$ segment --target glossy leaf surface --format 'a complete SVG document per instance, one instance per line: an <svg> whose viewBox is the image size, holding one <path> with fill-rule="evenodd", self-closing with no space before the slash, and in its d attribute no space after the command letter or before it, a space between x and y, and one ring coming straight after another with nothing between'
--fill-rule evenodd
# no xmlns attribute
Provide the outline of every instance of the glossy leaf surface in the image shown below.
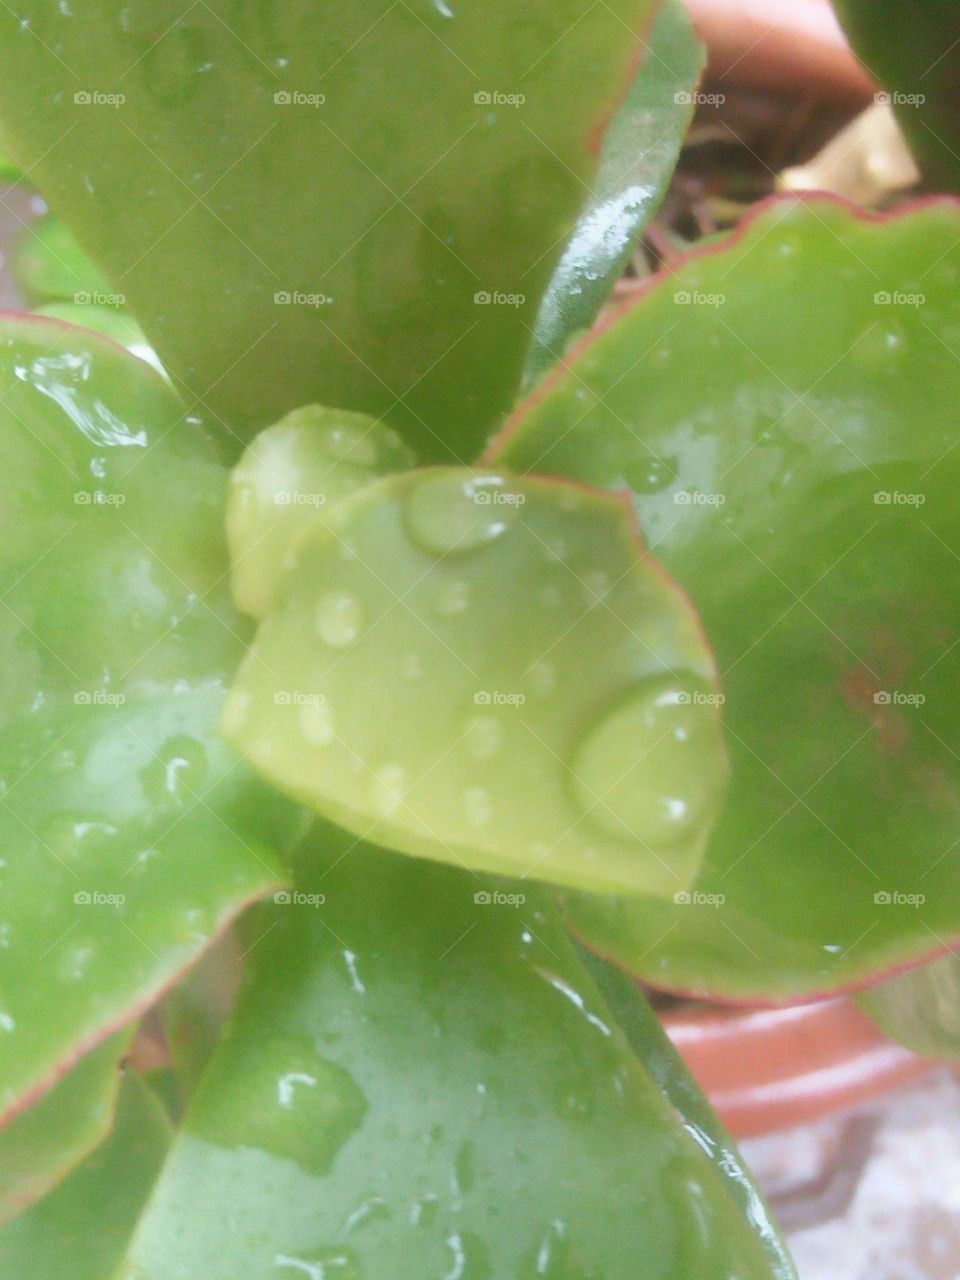
<svg viewBox="0 0 960 1280"><path fill-rule="evenodd" d="M49 215L24 229L16 240L11 265L14 276L26 296L37 303L53 299L67 301L80 305L91 305L95 298L115 297L100 272L80 248L67 226L59 218Z"/></svg>
<svg viewBox="0 0 960 1280"><path fill-rule="evenodd" d="M195 1099L131 1249L123 1280L260 1280L292 1274L432 1280L453 1275L541 1280L763 1277L771 1274L762 1243L727 1198L720 1173L689 1136L625 1042L563 932L536 895L511 906L490 880L393 856L331 832L323 851L302 860L294 900L266 908L231 1032Z"/></svg>
<svg viewBox="0 0 960 1280"><path fill-rule="evenodd" d="M234 684L224 715L224 733L275 785L348 828L398 850L463 865L580 886L671 894L689 884L727 779L710 657L690 605L641 546L626 503L581 486L448 467L390 476L341 502L296 542L285 595L263 624Z"/></svg>
<svg viewBox="0 0 960 1280"><path fill-rule="evenodd" d="M7 319L0 326L0 495L6 531L0 551L2 674L0 681L0 776L4 782L0 819L0 1113L19 1106L55 1080L80 1053L130 1018L199 955L239 909L283 878L271 850L298 820L290 805L270 793L215 735L227 681L246 639L229 600L222 523L228 476L209 437L184 412L168 385L142 362L90 332L41 319Z"/></svg>
<svg viewBox="0 0 960 1280"><path fill-rule="evenodd" d="M301 532L326 515L337 501L381 475L413 466L414 457L395 433L371 417L317 406L304 406L258 434L232 472L227 512L227 528L233 595L238 608L257 619L262 618L276 602L284 575L284 559Z"/></svg>
<svg viewBox="0 0 960 1280"><path fill-rule="evenodd" d="M628 84L653 7L651 0L616 0L584 10L579 0L536 0L520 9L508 0L370 0L322 9L305 0L275 6L212 0L185 11L178 0L95 1L78 10L29 0L0 13L0 114L5 142L127 301L164 363L209 410L231 424L264 426L298 405L316 401L392 418L431 457L469 461L514 396L536 310L596 167L600 135Z"/></svg>
<svg viewBox="0 0 960 1280"><path fill-rule="evenodd" d="M676 1051L653 1009L634 981L615 966L581 949L581 959L634 1053L650 1074L701 1149L706 1152L722 1174L727 1193L737 1210L753 1225L766 1247L772 1274L779 1280L797 1280L795 1268L777 1227L757 1188L736 1144L720 1123L680 1055Z"/></svg>
<svg viewBox="0 0 960 1280"><path fill-rule="evenodd" d="M53 302L36 308L36 314L91 329L124 347L148 363L160 373L164 372L140 327L127 313L115 307L81 304L69 302Z"/></svg>
<svg viewBox="0 0 960 1280"><path fill-rule="evenodd" d="M591 326L629 259L631 251L666 193L694 107L694 94L705 64L705 51L680 0L663 0L649 34L642 64L625 99L604 136L600 162L586 203L541 304L524 376L531 383L562 356L573 334Z"/></svg>
<svg viewBox="0 0 960 1280"><path fill-rule="evenodd" d="M106 1137L111 1128L119 1083L119 1060L130 1040L132 1032L126 1031L109 1039L88 1054L43 1098L0 1130L0 1226L22 1212L34 1201L48 1192L75 1166Z"/></svg>
<svg viewBox="0 0 960 1280"><path fill-rule="evenodd" d="M856 1001L885 1033L916 1053L931 1057L960 1058L960 963L956 954L951 952L922 965L896 975L862 993Z"/></svg>
<svg viewBox="0 0 960 1280"><path fill-rule="evenodd" d="M115 1130L109 1139L52 1193L0 1232L0 1279L5 1280L99 1280L112 1280L166 1151L170 1135L158 1101L137 1079L126 1080L120 1094Z"/></svg>
<svg viewBox="0 0 960 1280"><path fill-rule="evenodd" d="M960 392L960 206L941 200L887 220L867 220L839 202L816 198L765 206L727 246L692 258L654 285L519 412L492 455L502 464L633 490L641 529L652 549L695 601L718 657L733 778L693 896L675 905L582 898L570 905L576 930L656 984L694 992L783 997L865 980L877 971L929 953L960 932L960 852L956 843L960 763L956 750L960 696L960 513L955 499L960 476L953 407Z"/></svg>
<svg viewBox="0 0 960 1280"><path fill-rule="evenodd" d="M896 0L834 0L834 6L856 55L881 87L906 135L928 183L935 188L950 192L960 192L960 14L952 0L927 0L921 5L904 5Z"/></svg>

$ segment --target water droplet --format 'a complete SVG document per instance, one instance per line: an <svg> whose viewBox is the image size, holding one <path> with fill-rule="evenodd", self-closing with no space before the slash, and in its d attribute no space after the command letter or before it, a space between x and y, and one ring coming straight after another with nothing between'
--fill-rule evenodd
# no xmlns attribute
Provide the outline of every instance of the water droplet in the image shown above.
<svg viewBox="0 0 960 1280"><path fill-rule="evenodd" d="M90 965L97 953L96 945L90 941L72 943L64 952L57 966L58 977L63 981L71 982L80 981L85 977Z"/></svg>
<svg viewBox="0 0 960 1280"><path fill-rule="evenodd" d="M491 1275L488 1250L480 1237L471 1232L462 1232L448 1237L447 1244L453 1255L452 1265L442 1280L487 1280Z"/></svg>
<svg viewBox="0 0 960 1280"><path fill-rule="evenodd" d="M369 791L369 800L375 812L380 816L389 816L403 800L409 787L406 772L402 766L390 764L379 768L374 772Z"/></svg>
<svg viewBox="0 0 960 1280"><path fill-rule="evenodd" d="M475 828L479 828L488 824L493 814L492 806L488 792L483 787L470 787L464 790L463 798L464 814L468 823Z"/></svg>
<svg viewBox="0 0 960 1280"><path fill-rule="evenodd" d="M353 596L342 594L330 594L322 597L317 605L315 617L316 629L321 639L332 648L345 648L354 642L360 633L363 624L362 611L359 603Z"/></svg>
<svg viewBox="0 0 960 1280"><path fill-rule="evenodd" d="M196 795L208 772L206 748L197 740L186 735L175 735L162 743L153 760L139 772L144 793L152 803L183 802Z"/></svg>
<svg viewBox="0 0 960 1280"><path fill-rule="evenodd" d="M640 495L647 495L660 492L674 482L678 473L675 461L671 459L661 459L649 456L628 463L623 470L624 480L634 492Z"/></svg>
<svg viewBox="0 0 960 1280"><path fill-rule="evenodd" d="M517 1272L517 1280L572 1280L576 1273L570 1269L570 1254L568 1234L564 1223L556 1218L549 1225L533 1251L522 1259Z"/></svg>
<svg viewBox="0 0 960 1280"><path fill-rule="evenodd" d="M319 1175L329 1172L339 1151L362 1123L367 1107L366 1099L353 1077L342 1067L320 1056L309 1039L276 1037L261 1042L251 1041L245 1044L243 1098L233 1097L221 1107L209 1106L195 1126L198 1136L232 1150L255 1147L281 1159L291 1159L308 1173Z"/></svg>
<svg viewBox="0 0 960 1280"><path fill-rule="evenodd" d="M43 844L57 857L64 860L81 859L99 862L106 847L115 841L118 835L118 829L110 823L89 820L75 814L60 814L52 820L43 833Z"/></svg>
<svg viewBox="0 0 960 1280"><path fill-rule="evenodd" d="M405 515L408 532L415 544L432 555L465 554L488 544L503 535L518 516L520 494L510 488L502 477L494 475L464 477L460 470L436 472L418 483L407 500Z"/></svg>
<svg viewBox="0 0 960 1280"><path fill-rule="evenodd" d="M527 675L530 687L534 694L538 696L547 696L555 689L557 678L556 671L553 665L544 659L531 667Z"/></svg>
<svg viewBox="0 0 960 1280"><path fill-rule="evenodd" d="M402 667L403 674L405 678L411 680L420 679L423 673L420 661L419 655L415 653L410 653L404 656Z"/></svg>
<svg viewBox="0 0 960 1280"><path fill-rule="evenodd" d="M468 584L462 581L454 581L444 585L439 595L437 606L438 612L445 616L452 616L465 610L469 607L470 591Z"/></svg>
<svg viewBox="0 0 960 1280"><path fill-rule="evenodd" d="M541 602L545 608L552 609L556 609L561 606L563 599L563 594L560 588L554 583L543 588L540 597Z"/></svg>
<svg viewBox="0 0 960 1280"><path fill-rule="evenodd" d="M651 846L668 845L695 837L720 800L727 776L716 704L698 684L665 677L644 681L590 731L574 756L573 783L576 802L592 824L614 838L641 841Z"/></svg>
<svg viewBox="0 0 960 1280"><path fill-rule="evenodd" d="M274 1255L274 1265L277 1270L283 1271L293 1280L298 1276L307 1280L362 1280L362 1274L358 1260L352 1250L336 1245L308 1251L307 1256L278 1253Z"/></svg>
<svg viewBox="0 0 960 1280"><path fill-rule="evenodd" d="M503 741L503 729L495 717L487 715L479 715L469 719L465 727L463 740L467 751L474 759L481 760L490 759L495 756L500 749Z"/></svg>
<svg viewBox="0 0 960 1280"><path fill-rule="evenodd" d="M304 738L310 745L321 747L329 745L335 738L335 726L333 709L324 699L302 704L298 711L298 719L300 730Z"/></svg>
<svg viewBox="0 0 960 1280"><path fill-rule="evenodd" d="M389 1220L391 1216L390 1210L383 1196L373 1194L364 1199L347 1217L344 1224L344 1234L349 1234L375 1222Z"/></svg>
<svg viewBox="0 0 960 1280"><path fill-rule="evenodd" d="M0 1031L11 1033L15 1032L16 1024L14 1018L8 1012L0 1011Z"/></svg>

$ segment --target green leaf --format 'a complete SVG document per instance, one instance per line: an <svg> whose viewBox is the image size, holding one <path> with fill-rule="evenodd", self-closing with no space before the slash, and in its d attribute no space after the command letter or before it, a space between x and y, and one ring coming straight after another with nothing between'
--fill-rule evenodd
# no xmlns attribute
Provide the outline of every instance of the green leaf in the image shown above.
<svg viewBox="0 0 960 1280"><path fill-rule="evenodd" d="M226 686L247 638L229 602L222 523L228 477L212 441L196 421L188 420L170 387L144 363L88 331L33 317L0 322L0 501L7 533L0 545L0 650L0 839L4 860L0 874L0 1113L23 1105L51 1084L80 1054L130 1019L197 958L243 906L284 879L272 850L289 838L300 817L287 802L269 792L216 736Z"/></svg>
<svg viewBox="0 0 960 1280"><path fill-rule="evenodd" d="M596 898L570 899L571 918L578 933L655 984L698 993L784 998L855 982L928 953L938 940L960 934L960 852L956 843L960 758L955 752L960 701L960 512L956 500L960 469L953 407L960 392L960 206L941 200L888 219L867 219L841 203L818 197L767 204L727 245L694 256L653 286L519 411L491 456L496 464L633 489L639 521L652 549L695 602L717 655L732 776L726 805L707 847L695 898L675 904Z"/></svg>
<svg viewBox="0 0 960 1280"><path fill-rule="evenodd" d="M263 426L300 404L316 401L388 417L429 457L467 461L514 398L536 310L596 167L600 134L626 86L653 0L616 0L584 9L581 0L535 0L519 10L511 0L368 0L325 8L300 0L276 8L214 0L185 11L179 0L126 4L119 19L115 0L94 0L79 14L41 0L25 0L16 11L0 9L0 108L5 142L129 304L167 368L212 412L234 426Z"/></svg>
<svg viewBox="0 0 960 1280"><path fill-rule="evenodd" d="M49 215L38 222L25 228L16 240L11 265L14 276L26 296L37 303L53 299L69 301L78 304L90 304L94 298L113 296L99 271L80 248L66 225L56 217Z"/></svg>
<svg viewBox="0 0 960 1280"><path fill-rule="evenodd" d="M161 1107L149 1091L134 1077L125 1082L119 1097L116 1126L111 1137L56 1190L0 1232L0 1280L97 1280L112 1280L151 1187L158 1173L170 1137Z"/></svg>
<svg viewBox="0 0 960 1280"><path fill-rule="evenodd" d="M633 248L667 191L694 108L694 97L705 63L705 51L680 0L664 0L658 11L645 50L643 64L635 76L627 96L604 136L599 166L590 189L589 197L542 301L525 370L526 382L533 382L561 357L573 334L590 327L626 265Z"/></svg>
<svg viewBox="0 0 960 1280"><path fill-rule="evenodd" d="M300 899L267 908L231 1032L197 1094L133 1244L123 1280L177 1280L197 1276L250 1280L295 1274L423 1280L426 1276L557 1278L763 1277L771 1275L763 1245L744 1216L731 1208L719 1171L686 1132L622 1037L563 932L538 894L517 905L481 900L493 885L456 870L410 862L330 832L303 858L297 882Z"/></svg>
<svg viewBox="0 0 960 1280"><path fill-rule="evenodd" d="M960 74L960 13L954 0L927 0L921 5L905 5L897 0L834 0L834 6L850 43L867 70L884 89L928 183L935 188L951 192L960 191L960 107L956 89Z"/></svg>
<svg viewBox="0 0 960 1280"><path fill-rule="evenodd" d="M796 1280L796 1272L777 1227L757 1188L736 1144L722 1126L667 1035L649 1003L640 993L637 984L619 969L589 952L581 951L582 961L638 1059L646 1068L699 1146L707 1153L722 1175L726 1191L737 1210L752 1224L766 1247L772 1274L779 1280Z"/></svg>
<svg viewBox="0 0 960 1280"><path fill-rule="evenodd" d="M896 975L866 990L857 997L857 1002L885 1033L918 1054L940 1058L960 1058L960 961L955 953L950 952L924 964Z"/></svg>
<svg viewBox="0 0 960 1280"><path fill-rule="evenodd" d="M126 1031L109 1039L88 1054L41 1100L0 1130L0 1227L55 1186L106 1137L112 1127L119 1083L119 1061L131 1040L132 1032Z"/></svg>
<svg viewBox="0 0 960 1280"><path fill-rule="evenodd" d="M163 375L164 371L138 324L125 312L115 307L62 302L47 304L36 309L36 314L90 329L125 347Z"/></svg>
<svg viewBox="0 0 960 1280"><path fill-rule="evenodd" d="M278 787L344 826L403 852L463 865L580 886L671 894L690 883L727 779L710 655L689 604L640 546L627 504L583 487L533 479L519 483L500 473L437 468L389 477L346 498L298 539L282 600L265 620L235 682L224 716L224 735Z"/></svg>
<svg viewBox="0 0 960 1280"><path fill-rule="evenodd" d="M232 472L227 521L233 595L238 608L259 620L275 605L283 578L283 559L299 534L324 517L336 502L381 475L413 466L413 456L394 432L370 417L311 405L293 411L276 424L259 433Z"/></svg>

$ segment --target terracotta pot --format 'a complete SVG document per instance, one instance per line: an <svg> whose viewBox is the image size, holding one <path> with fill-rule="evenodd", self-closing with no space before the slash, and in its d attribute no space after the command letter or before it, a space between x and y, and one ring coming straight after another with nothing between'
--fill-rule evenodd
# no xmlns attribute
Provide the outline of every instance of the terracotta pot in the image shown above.
<svg viewBox="0 0 960 1280"><path fill-rule="evenodd" d="M732 1007L693 1002L680 1004L660 1011L665 1029L726 1127L735 1137L746 1138L802 1124L882 1094L929 1072L936 1063L915 1055L886 1038L850 999L839 997L797 1006L773 1008Z"/></svg>
<svg viewBox="0 0 960 1280"><path fill-rule="evenodd" d="M828 0L684 0L709 51L708 78L714 83L753 89L772 89L783 94L805 94L842 104L867 106L877 89L871 77L850 50Z"/></svg>

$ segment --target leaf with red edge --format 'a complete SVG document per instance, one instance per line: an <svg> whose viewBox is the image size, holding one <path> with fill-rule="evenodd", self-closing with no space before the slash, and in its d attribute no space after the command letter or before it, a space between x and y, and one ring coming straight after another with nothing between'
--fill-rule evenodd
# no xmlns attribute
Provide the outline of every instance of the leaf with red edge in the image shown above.
<svg viewBox="0 0 960 1280"><path fill-rule="evenodd" d="M868 981L883 969L914 962L960 934L960 514L955 412L960 386L960 204L936 199L880 220L825 197L767 203L724 245L695 254L649 288L575 354L517 413L489 455L500 465L632 489L640 523L652 549L695 602L718 657L732 775L726 806L707 848L696 893L676 904L585 896L569 898L570 920L584 938L655 984L696 993L781 999Z"/></svg>
<svg viewBox="0 0 960 1280"><path fill-rule="evenodd" d="M0 499L6 526L0 546L0 780L0 1115L18 1112L55 1083L85 1052L137 1016L193 963L245 905L285 881L278 851L300 825L298 810L265 788L216 735L225 688L244 648L245 626L230 604L223 522L228 476L217 446L159 375L138 359L89 331L47 320L7 317L0 322Z"/></svg>

